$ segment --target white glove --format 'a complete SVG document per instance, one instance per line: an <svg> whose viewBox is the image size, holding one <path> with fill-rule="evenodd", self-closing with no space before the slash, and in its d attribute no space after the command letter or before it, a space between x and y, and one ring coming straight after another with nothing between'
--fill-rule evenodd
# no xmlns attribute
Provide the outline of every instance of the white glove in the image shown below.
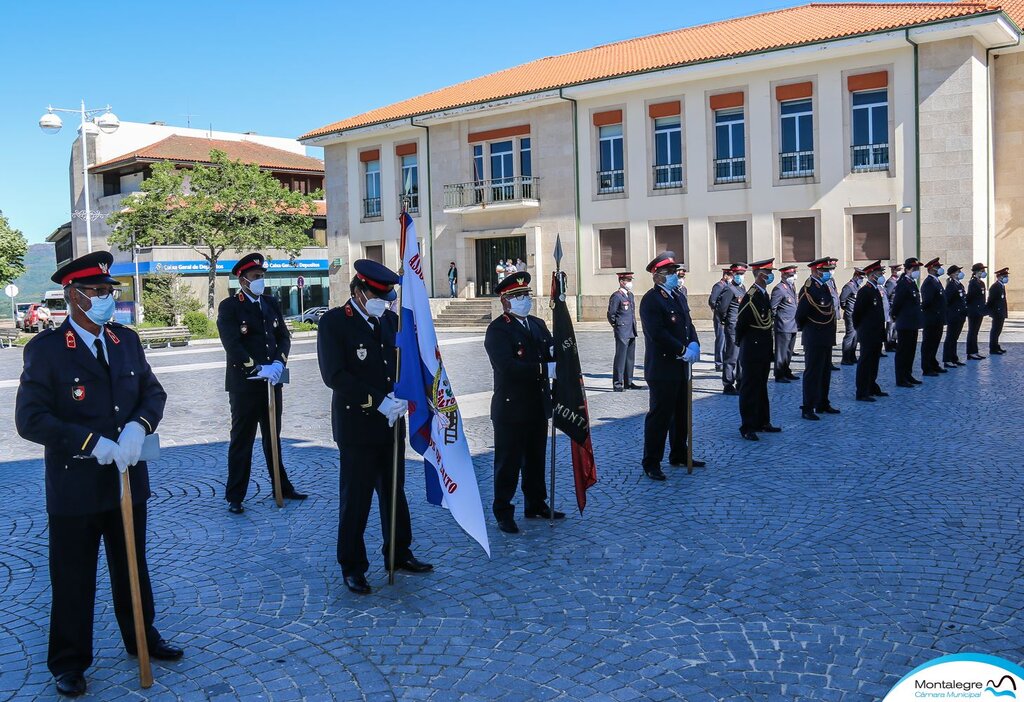
<svg viewBox="0 0 1024 702"><path fill-rule="evenodd" d="M128 423L122 431L118 439L118 445L126 466L135 465L139 460L141 454L146 432L142 425L134 421ZM115 456L119 469L121 469L120 463Z"/></svg>
<svg viewBox="0 0 1024 702"><path fill-rule="evenodd" d="M698 342L690 342L682 356L683 360L688 363L692 363L700 359L700 348Z"/></svg>
<svg viewBox="0 0 1024 702"><path fill-rule="evenodd" d="M555 380L556 376L556 362L547 362L547 371L549 379Z"/></svg>
<svg viewBox="0 0 1024 702"><path fill-rule="evenodd" d="M390 392L382 401L377 408L378 412L389 418L398 401Z"/></svg>
<svg viewBox="0 0 1024 702"><path fill-rule="evenodd" d="M118 451L118 444L102 436L98 441L91 454L97 461L101 465L108 465L113 462Z"/></svg>
<svg viewBox="0 0 1024 702"><path fill-rule="evenodd" d="M379 405L378 411L388 419L389 426L393 426L401 417L405 415L408 409L408 402L405 400L398 399L390 392Z"/></svg>
<svg viewBox="0 0 1024 702"><path fill-rule="evenodd" d="M260 367L256 374L249 377L250 380L265 380L272 381L274 377L274 369L273 365L265 365Z"/></svg>

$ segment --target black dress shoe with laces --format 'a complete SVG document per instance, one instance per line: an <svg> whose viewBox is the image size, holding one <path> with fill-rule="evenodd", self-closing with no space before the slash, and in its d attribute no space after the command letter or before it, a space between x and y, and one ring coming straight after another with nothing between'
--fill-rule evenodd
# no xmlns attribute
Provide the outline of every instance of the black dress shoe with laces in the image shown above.
<svg viewBox="0 0 1024 702"><path fill-rule="evenodd" d="M347 588L352 592L356 594L370 594L372 590L367 581L364 575L360 574L345 576L344 581Z"/></svg>
<svg viewBox="0 0 1024 702"><path fill-rule="evenodd" d="M663 471L659 468L660 469L646 470L644 471L645 475L652 480L657 481L665 481L667 478Z"/></svg>
<svg viewBox="0 0 1024 702"><path fill-rule="evenodd" d="M240 502L233 502L229 504L228 511L233 514L241 514L244 512L244 508Z"/></svg>
<svg viewBox="0 0 1024 702"><path fill-rule="evenodd" d="M922 385L923 381L913 377L909 377L907 381L915 385Z"/></svg>
<svg viewBox="0 0 1024 702"><path fill-rule="evenodd" d="M877 390L873 392L872 391L872 396L877 397L888 397L889 393L886 392L881 390Z"/></svg>
<svg viewBox="0 0 1024 702"><path fill-rule="evenodd" d="M759 438L755 432L745 431L741 431L741 435L743 439L750 441L759 441Z"/></svg>
<svg viewBox="0 0 1024 702"><path fill-rule="evenodd" d="M801 415L803 419L807 420L818 421L821 419L817 414L812 411L807 410L803 410Z"/></svg>
<svg viewBox="0 0 1024 702"><path fill-rule="evenodd" d="M792 381L794 381L799 380L799 376L791 372L789 372L786 377L787 377Z"/></svg>
<svg viewBox="0 0 1024 702"><path fill-rule="evenodd" d="M283 498L293 500L304 500L308 498L308 495L303 493L298 492L293 486L289 490L283 491Z"/></svg>
<svg viewBox="0 0 1024 702"><path fill-rule="evenodd" d="M968 354L968 360L983 360L987 357L986 356L978 354Z"/></svg>
<svg viewBox="0 0 1024 702"><path fill-rule="evenodd" d="M526 518L531 519L539 518L546 519L551 519L552 517L551 510L547 505L537 510L527 510L524 512ZM565 518L565 513L557 510L555 510L553 519L557 520Z"/></svg>
<svg viewBox="0 0 1024 702"><path fill-rule="evenodd" d="M433 565L419 560L413 556L410 556L409 558L397 564L396 570L400 570L413 573L425 573L433 570Z"/></svg>
<svg viewBox="0 0 1024 702"><path fill-rule="evenodd" d="M56 677L56 687L59 694L69 697L77 697L83 695L86 691L86 681L82 672L68 672Z"/></svg>
<svg viewBox="0 0 1024 702"><path fill-rule="evenodd" d="M817 409L816 412L819 414L823 413L828 414L840 414L840 410L830 405Z"/></svg>
<svg viewBox="0 0 1024 702"><path fill-rule="evenodd" d="M770 433L778 433L782 431L781 427L776 426L769 423L761 427L760 431Z"/></svg>
<svg viewBox="0 0 1024 702"><path fill-rule="evenodd" d="M624 387L628 389L644 389L644 386L634 383L630 383Z"/></svg>
<svg viewBox="0 0 1024 702"><path fill-rule="evenodd" d="M510 516L504 518L498 519L497 524L500 531L511 534L519 533L519 529L514 519Z"/></svg>
<svg viewBox="0 0 1024 702"><path fill-rule="evenodd" d="M184 653L183 649L172 645L161 637L155 644L149 644L148 648L148 652L151 659L167 661L172 661L179 660L183 657ZM131 656L137 656L137 650L131 647L126 646L126 652Z"/></svg>
<svg viewBox="0 0 1024 702"><path fill-rule="evenodd" d="M792 381L787 377L785 376L775 377L775 382L780 383L784 383L788 384Z"/></svg>

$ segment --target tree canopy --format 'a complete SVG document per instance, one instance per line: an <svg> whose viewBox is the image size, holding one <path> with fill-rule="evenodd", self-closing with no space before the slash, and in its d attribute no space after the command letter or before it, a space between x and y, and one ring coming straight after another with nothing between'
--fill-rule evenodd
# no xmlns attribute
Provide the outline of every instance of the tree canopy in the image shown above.
<svg viewBox="0 0 1024 702"><path fill-rule="evenodd" d="M28 250L27 240L21 231L10 226L8 219L0 212L0 285L4 286L13 281L25 272L24 260Z"/></svg>

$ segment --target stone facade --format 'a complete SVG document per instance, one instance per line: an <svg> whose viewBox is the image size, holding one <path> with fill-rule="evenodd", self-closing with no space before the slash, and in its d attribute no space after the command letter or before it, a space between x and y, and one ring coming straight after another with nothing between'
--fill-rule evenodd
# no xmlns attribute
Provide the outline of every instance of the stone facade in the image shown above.
<svg viewBox="0 0 1024 702"><path fill-rule="evenodd" d="M1021 155L1024 144L1024 53L1013 53L993 57L993 132L994 204L991 249L994 253L993 270L1011 265L1011 277L1007 292L1008 303L1011 310L1024 310L1024 270L1020 269L1024 261L1024 160Z"/></svg>

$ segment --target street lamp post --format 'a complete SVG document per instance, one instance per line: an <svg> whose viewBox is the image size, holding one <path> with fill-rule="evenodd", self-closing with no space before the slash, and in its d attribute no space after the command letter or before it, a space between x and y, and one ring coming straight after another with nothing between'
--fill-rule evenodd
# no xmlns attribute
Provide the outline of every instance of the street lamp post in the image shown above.
<svg viewBox="0 0 1024 702"><path fill-rule="evenodd" d="M92 252L92 241L91 228L92 214L90 204L87 138L86 139L87 120L92 116L94 125L104 133L110 134L116 131L120 125L118 118L112 113L109 105L103 108L87 110L83 99L79 109L54 108L48 105L47 111L39 120L38 124L44 133L55 134L62 128L63 124L58 112L79 114L81 119L82 158L83 182L85 206L84 217L86 223L87 245L87 254ZM79 212L72 212L73 218Z"/></svg>

